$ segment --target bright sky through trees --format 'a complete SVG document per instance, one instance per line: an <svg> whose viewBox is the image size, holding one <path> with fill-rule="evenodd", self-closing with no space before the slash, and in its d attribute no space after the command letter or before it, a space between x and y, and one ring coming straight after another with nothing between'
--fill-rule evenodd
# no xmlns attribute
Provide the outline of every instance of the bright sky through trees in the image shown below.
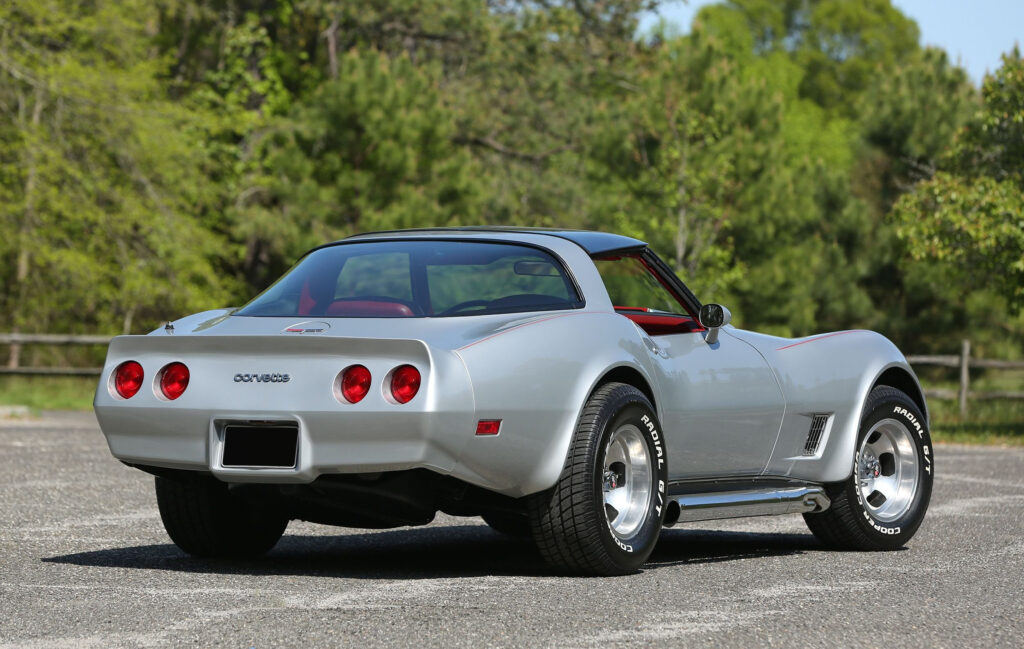
<svg viewBox="0 0 1024 649"><path fill-rule="evenodd" d="M974 84L979 84L984 74L993 71L1000 66L1000 55L1009 50L1017 43L1024 45L1024 0L893 0L893 5L915 20L921 31L923 45L934 45L945 49L953 63L958 61L968 72ZM666 2L655 15L647 15L641 23L642 29L648 29L656 20L659 15L677 24L685 33L699 8L719 0L689 0L688 4L680 0Z"/></svg>

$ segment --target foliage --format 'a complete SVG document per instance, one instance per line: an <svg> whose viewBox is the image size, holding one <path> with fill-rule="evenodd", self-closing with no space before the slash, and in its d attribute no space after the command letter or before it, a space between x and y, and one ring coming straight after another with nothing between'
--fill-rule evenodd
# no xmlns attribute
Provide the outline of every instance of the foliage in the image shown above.
<svg viewBox="0 0 1024 649"><path fill-rule="evenodd" d="M901 225L900 233L915 258L932 260L950 269L950 275L960 282L962 292L966 293L980 285L998 291L1016 311L1024 304L1024 62L1018 50L1003 57L1003 66L985 80L982 93L984 105L974 119L962 131L954 147L940 163L940 171L903 197L896 206L895 214Z"/></svg>
<svg viewBox="0 0 1024 649"><path fill-rule="evenodd" d="M100 3L93 9L69 2L58 11L45 4L18 1L0 7L0 221L4 235L0 240L3 314L6 327L36 330L132 330L135 318L149 324L173 310L196 310L216 299L227 299L233 283L214 272L215 241L191 213L191 206L209 181L194 169L200 144L186 135L195 117L165 98L160 78L167 64L163 57L151 57L144 27L151 14L144 2Z"/></svg>
<svg viewBox="0 0 1024 649"><path fill-rule="evenodd" d="M638 35L638 18L657 4L654 0L182 0L11 1L0 11L0 330L140 332L187 312L245 302L314 244L366 230L456 224L507 224L597 228L647 239L706 300L727 302L738 325L793 336L842 327L874 327L914 351L950 350L966 323L1020 302L1021 143L1019 54L986 82L981 113L978 93L942 51L920 48L917 26L887 0L733 0L705 7L685 35L665 25ZM977 338L1019 350L1024 322L1004 317L998 327L981 318ZM963 285L965 297L951 305L945 291Z"/></svg>

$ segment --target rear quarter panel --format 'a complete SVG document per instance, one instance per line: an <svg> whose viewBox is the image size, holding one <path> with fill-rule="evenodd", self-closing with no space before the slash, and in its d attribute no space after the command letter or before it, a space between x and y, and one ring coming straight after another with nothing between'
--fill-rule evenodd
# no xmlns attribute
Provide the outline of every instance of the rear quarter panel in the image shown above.
<svg viewBox="0 0 1024 649"><path fill-rule="evenodd" d="M560 475L581 409L601 378L612 368L630 366L648 379L655 394L659 393L650 359L636 326L629 320L614 313L580 311L555 315L502 331L459 349L471 378L478 418L502 420L500 434L492 437L478 437L465 446L460 454L460 473L477 475L480 483L490 484L507 495L522 496L551 487Z"/></svg>

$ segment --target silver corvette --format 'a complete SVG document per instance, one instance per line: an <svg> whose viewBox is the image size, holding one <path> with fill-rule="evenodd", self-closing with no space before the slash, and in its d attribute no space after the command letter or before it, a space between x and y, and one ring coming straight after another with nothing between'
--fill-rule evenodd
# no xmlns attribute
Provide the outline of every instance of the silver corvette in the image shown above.
<svg viewBox="0 0 1024 649"><path fill-rule="evenodd" d="M463 227L363 234L313 249L276 283L243 307L199 313L170 323L147 335L114 338L93 404L111 451L122 462L155 475L157 503L169 537L184 551L199 556L253 556L273 548L291 519L372 529L429 523L438 512L479 517L500 532L532 539L544 559L560 572L607 575L635 572L647 559L663 527L691 521L802 512L811 531L828 547L877 550L901 547L914 535L927 509L934 475L927 408L919 383L901 352L887 338L869 331L843 331L791 340L735 329L726 308L699 300L642 241L602 232Z"/></svg>

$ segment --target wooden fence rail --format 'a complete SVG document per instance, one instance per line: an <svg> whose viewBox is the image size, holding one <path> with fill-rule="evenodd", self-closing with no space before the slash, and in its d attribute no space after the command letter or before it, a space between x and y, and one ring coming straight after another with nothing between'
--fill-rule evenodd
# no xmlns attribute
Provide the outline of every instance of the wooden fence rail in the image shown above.
<svg viewBox="0 0 1024 649"><path fill-rule="evenodd" d="M911 355L906 358L912 366L939 366L960 369L958 390L926 388L925 395L931 398L957 400L962 418L966 418L968 410L968 400L1015 399L1024 400L1024 392L1012 391L970 391L970 368L999 369L1024 369L1024 361L1012 361L974 358L970 356L970 340L963 340L960 355ZM31 344L54 345L108 345L113 336L88 335L41 334L0 333L0 345L24 345ZM103 368L20 367L0 367L0 374L17 375L99 376Z"/></svg>
<svg viewBox="0 0 1024 649"><path fill-rule="evenodd" d="M79 345L108 344L114 336L88 335L44 334L0 333L0 344L35 344L58 345Z"/></svg>
<svg viewBox="0 0 1024 649"><path fill-rule="evenodd" d="M1024 392L1012 391L970 391L970 368L1001 369L1024 369L1024 361L1012 361L974 358L970 357L971 341L964 339L961 345L961 353L957 355L911 355L906 357L911 366L922 366L929 365L959 368L959 390L937 389L925 389L925 395L930 398L957 400L962 421L966 420L968 412L968 399L977 400L1006 399L1024 399Z"/></svg>
<svg viewBox="0 0 1024 649"><path fill-rule="evenodd" d="M22 345L33 344L66 346L75 345L108 345L113 336L91 335L44 334L10 333L0 333L0 345ZM4 367L0 367L0 375L92 376L99 376L103 368L32 367L21 367L15 361ZM16 354L11 356L12 360L17 358Z"/></svg>

